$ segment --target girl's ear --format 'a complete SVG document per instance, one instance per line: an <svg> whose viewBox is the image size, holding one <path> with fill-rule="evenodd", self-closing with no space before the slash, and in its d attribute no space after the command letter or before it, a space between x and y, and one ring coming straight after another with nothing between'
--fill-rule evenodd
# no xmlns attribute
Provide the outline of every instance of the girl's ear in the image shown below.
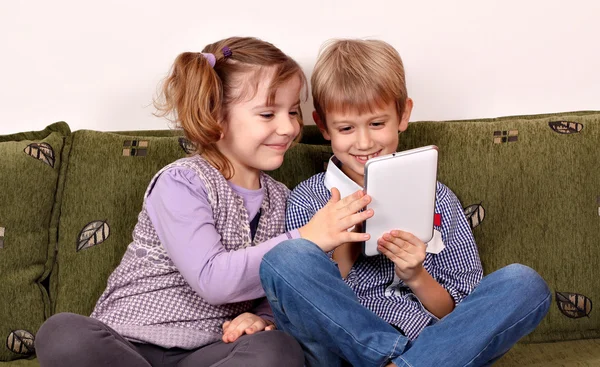
<svg viewBox="0 0 600 367"><path fill-rule="evenodd" d="M405 103L403 115L401 117L400 123L398 129L399 132L404 132L408 127L409 122L414 103L412 99L408 97Z"/></svg>
<svg viewBox="0 0 600 367"><path fill-rule="evenodd" d="M325 140L331 140L331 138L327 130L327 128L325 124L321 119L319 115L316 111L313 111L312 115L315 122L315 123L320 131Z"/></svg>

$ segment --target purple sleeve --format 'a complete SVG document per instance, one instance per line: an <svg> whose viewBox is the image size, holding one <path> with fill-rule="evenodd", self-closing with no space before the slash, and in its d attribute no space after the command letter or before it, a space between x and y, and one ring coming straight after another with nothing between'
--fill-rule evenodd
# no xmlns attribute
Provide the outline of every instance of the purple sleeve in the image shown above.
<svg viewBox="0 0 600 367"><path fill-rule="evenodd" d="M212 209L208 201L205 185L193 171L185 168L174 168L166 171L156 180L155 184L145 202L147 211L159 239L180 273L195 291L210 304L223 304L256 299L265 296L259 277L259 266L264 254L284 240L299 237L298 231L282 234L258 245L228 252L221 244L221 237L215 226Z"/></svg>

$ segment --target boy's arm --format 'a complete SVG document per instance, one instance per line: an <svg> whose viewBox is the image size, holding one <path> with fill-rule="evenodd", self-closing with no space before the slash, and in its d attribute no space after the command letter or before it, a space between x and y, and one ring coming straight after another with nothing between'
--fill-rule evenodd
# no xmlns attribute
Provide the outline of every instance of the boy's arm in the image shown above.
<svg viewBox="0 0 600 367"><path fill-rule="evenodd" d="M478 251L471 229L466 219L461 203L451 190L440 184L442 188L437 212L441 213L441 225L440 230L445 248L438 254L432 256L431 274L448 292L456 304L460 303L463 299L473 291L483 276L483 270Z"/></svg>
<svg viewBox="0 0 600 367"><path fill-rule="evenodd" d="M378 241L378 250L387 257L394 263L394 270L396 274L411 290L417 297L426 309L438 318L442 318L451 312L454 307L454 302L448 291L439 283L432 276L423 265L426 257L426 244L411 233L398 230L394 230L389 233L385 233Z"/></svg>
<svg viewBox="0 0 600 367"><path fill-rule="evenodd" d="M398 275L419 299L425 308L437 317L442 317L451 312L455 305L470 293L482 278L483 272L476 245L470 228L466 220L461 204L453 193L445 186L438 184L436 211L442 218L440 229L445 247L438 255L431 255L431 266L428 266L430 273L423 267L426 247L424 243L409 233L400 231L392 231L393 236L389 235L383 235L389 241L380 241L382 252L396 264L395 268Z"/></svg>

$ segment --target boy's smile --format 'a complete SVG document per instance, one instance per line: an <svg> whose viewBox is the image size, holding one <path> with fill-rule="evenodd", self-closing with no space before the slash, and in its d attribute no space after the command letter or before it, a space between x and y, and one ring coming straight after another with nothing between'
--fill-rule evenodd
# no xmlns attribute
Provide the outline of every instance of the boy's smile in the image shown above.
<svg viewBox="0 0 600 367"><path fill-rule="evenodd" d="M326 112L326 122L321 121L318 115L314 112L313 116L324 138L331 141L332 151L342 164L341 170L350 178L359 185L364 186L364 166L368 159L396 152L399 140L398 133L406 130L413 104L411 99L407 99L402 118L398 114L395 102L388 103L385 107L375 107L363 114L355 110L350 110L342 112Z"/></svg>

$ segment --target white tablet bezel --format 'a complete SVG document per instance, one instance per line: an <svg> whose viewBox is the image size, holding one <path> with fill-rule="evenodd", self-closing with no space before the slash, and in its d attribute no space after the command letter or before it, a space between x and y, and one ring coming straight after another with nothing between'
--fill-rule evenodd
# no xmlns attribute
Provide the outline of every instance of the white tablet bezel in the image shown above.
<svg viewBox="0 0 600 367"><path fill-rule="evenodd" d="M377 247L377 241L385 233L394 229L398 229L410 232L426 243L432 239L434 228L434 216L437 175L438 147L432 145L373 158L365 163L364 188L367 194L371 196L372 200L368 207L374 210L374 216L363 223L362 230L372 236L363 244L363 253L367 256L373 256L379 254Z"/></svg>

